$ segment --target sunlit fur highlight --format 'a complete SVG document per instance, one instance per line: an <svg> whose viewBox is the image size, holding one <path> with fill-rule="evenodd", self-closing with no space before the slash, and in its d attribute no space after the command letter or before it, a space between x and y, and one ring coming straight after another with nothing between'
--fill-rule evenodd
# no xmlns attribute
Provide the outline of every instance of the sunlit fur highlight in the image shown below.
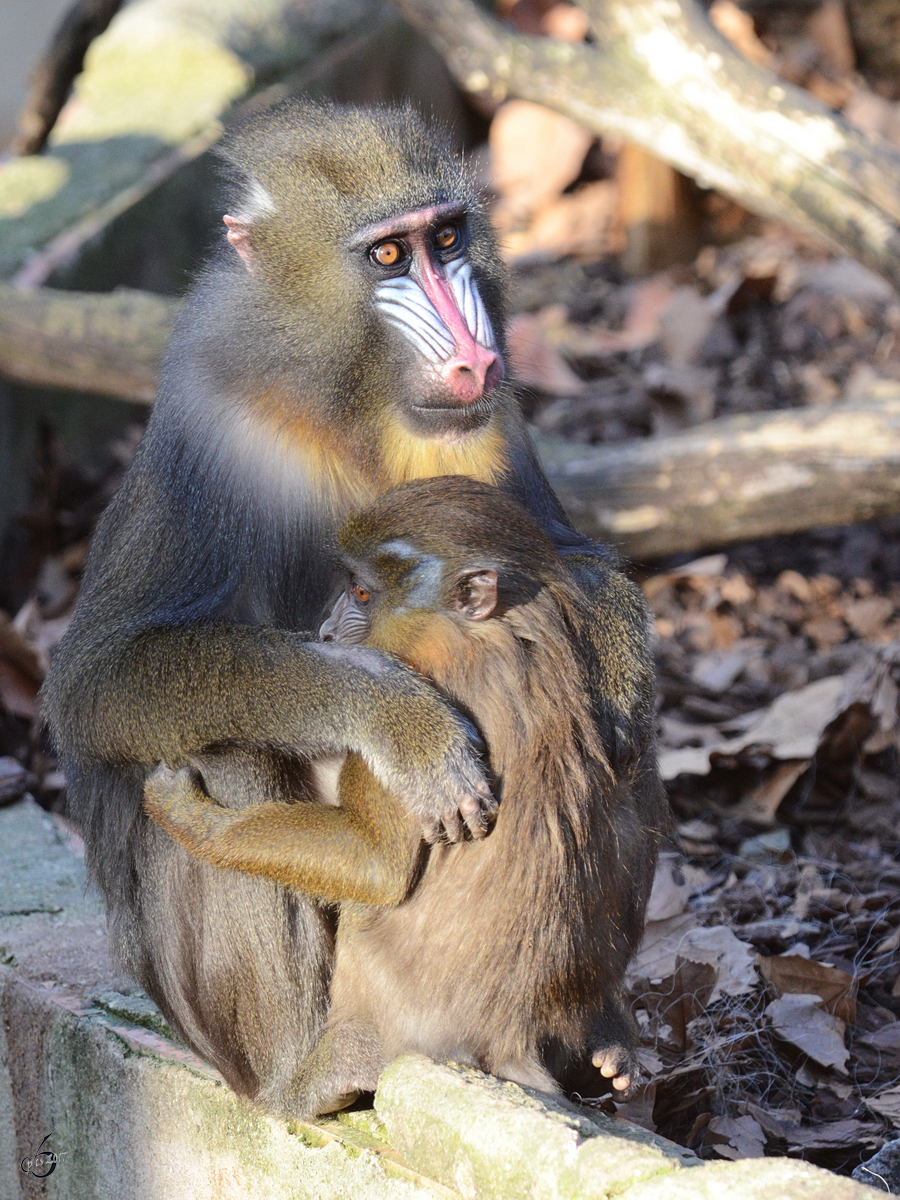
<svg viewBox="0 0 900 1200"><path fill-rule="evenodd" d="M292 489L296 496L298 481L326 501L337 520L342 520L351 509L364 507L380 492L403 483L446 475L463 475L488 484L497 484L509 469L503 414L495 414L485 427L458 436L426 437L411 430L398 414L383 413L374 451L356 442L337 423L321 418L275 389L259 395L230 422L230 454L235 467L242 468L249 486L268 488L274 496L289 503Z"/></svg>
<svg viewBox="0 0 900 1200"><path fill-rule="evenodd" d="M249 474L248 483L257 487L269 485L275 498L289 504L292 492L296 504L308 490L320 497L339 521L350 509L371 502L377 489L366 451L354 444L346 432L332 422L316 418L314 413L274 390L258 395L235 422L233 454Z"/></svg>

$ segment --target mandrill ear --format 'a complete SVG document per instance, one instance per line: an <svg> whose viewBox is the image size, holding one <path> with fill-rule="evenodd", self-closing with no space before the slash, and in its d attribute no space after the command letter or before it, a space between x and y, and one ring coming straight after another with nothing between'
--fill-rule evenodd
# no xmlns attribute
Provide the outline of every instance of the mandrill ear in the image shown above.
<svg viewBox="0 0 900 1200"><path fill-rule="evenodd" d="M223 220L228 230L227 239L242 259L248 271L253 275L258 271L259 263L253 245L252 236L255 223L277 212L273 198L257 180L251 178L246 183L246 190L242 201L239 215L224 214Z"/></svg>
<svg viewBox="0 0 900 1200"><path fill-rule="evenodd" d="M454 580L453 608L468 619L479 621L488 618L495 610L497 603L497 595L498 577L497 572L491 569L461 572Z"/></svg>
<svg viewBox="0 0 900 1200"><path fill-rule="evenodd" d="M233 216L227 214L223 216L223 221L228 230L227 239L230 244L237 252L251 273L255 272L257 264L251 238L252 220L249 216Z"/></svg>

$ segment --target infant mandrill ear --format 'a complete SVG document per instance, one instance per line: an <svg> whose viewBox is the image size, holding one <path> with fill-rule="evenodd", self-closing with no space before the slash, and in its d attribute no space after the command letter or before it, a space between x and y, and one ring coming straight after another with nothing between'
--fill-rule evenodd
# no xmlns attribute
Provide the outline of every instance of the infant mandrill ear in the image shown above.
<svg viewBox="0 0 900 1200"><path fill-rule="evenodd" d="M252 273L256 267L256 260L252 245L251 236L252 223L250 219L244 216L237 217L226 214L222 219L228 230L227 240L236 251L244 262L248 270Z"/></svg>
<svg viewBox="0 0 900 1200"><path fill-rule="evenodd" d="M468 619L478 621L483 620L490 616L496 608L498 577L497 572L491 569L461 572L457 577L455 583L454 608Z"/></svg>

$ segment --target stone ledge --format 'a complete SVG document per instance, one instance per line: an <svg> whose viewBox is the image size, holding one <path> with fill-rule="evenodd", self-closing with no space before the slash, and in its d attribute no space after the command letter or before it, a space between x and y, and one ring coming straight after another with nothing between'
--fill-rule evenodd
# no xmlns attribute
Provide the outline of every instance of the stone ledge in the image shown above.
<svg viewBox="0 0 900 1200"><path fill-rule="evenodd" d="M546 1097L457 1066L440 1064L409 1056L393 1062L382 1076L374 1104L390 1141L408 1164L418 1167L471 1200L703 1200L867 1200L874 1191L854 1181L792 1159L775 1158L704 1164L688 1151L638 1127Z"/></svg>
<svg viewBox="0 0 900 1200"><path fill-rule="evenodd" d="M569 1105L459 1066L433 1063L423 1058L404 1057L395 1061L382 1075L376 1098L376 1111L384 1123L390 1140L408 1163L421 1167L466 1197L575 1197L592 1200L622 1193L629 1185L668 1172L702 1165L690 1152L635 1126Z"/></svg>
<svg viewBox="0 0 900 1200"><path fill-rule="evenodd" d="M76 842L30 800L0 811L0 962L0 1011L0 1196L75 1200L448 1200L455 1197L536 1200L714 1200L866 1200L872 1189L786 1158L703 1165L688 1152L646 1131L456 1066L405 1056L383 1074L372 1112L355 1112L314 1124L277 1121L232 1093L213 1070L172 1039L157 1009L114 971L106 955L102 910L86 888ZM21 1160L36 1153L47 1133L52 1135L43 1148L60 1156L54 1171L43 1179L20 1171Z"/></svg>

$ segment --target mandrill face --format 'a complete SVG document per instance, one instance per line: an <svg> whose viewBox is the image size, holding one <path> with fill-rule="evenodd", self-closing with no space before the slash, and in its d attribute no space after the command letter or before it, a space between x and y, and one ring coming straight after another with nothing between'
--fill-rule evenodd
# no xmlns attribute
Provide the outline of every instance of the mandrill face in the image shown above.
<svg viewBox="0 0 900 1200"><path fill-rule="evenodd" d="M503 401L503 270L488 219L460 162L435 133L407 110L350 110L304 106L292 111L290 125L268 117L234 140L229 153L243 176L236 206L225 218L228 241L246 266L247 321L257 320L272 360L287 374L316 384L312 418L372 428L398 446L407 438L447 443L486 428Z"/></svg>
<svg viewBox="0 0 900 1200"><path fill-rule="evenodd" d="M477 426L491 413L489 399L503 379L504 371L491 322L468 258L469 234L466 210L458 204L449 203L407 213L361 231L358 246L365 251L375 285L374 298L376 309L390 327L402 336L401 346L412 370L420 376L420 394L410 405L411 420L425 432Z"/></svg>

